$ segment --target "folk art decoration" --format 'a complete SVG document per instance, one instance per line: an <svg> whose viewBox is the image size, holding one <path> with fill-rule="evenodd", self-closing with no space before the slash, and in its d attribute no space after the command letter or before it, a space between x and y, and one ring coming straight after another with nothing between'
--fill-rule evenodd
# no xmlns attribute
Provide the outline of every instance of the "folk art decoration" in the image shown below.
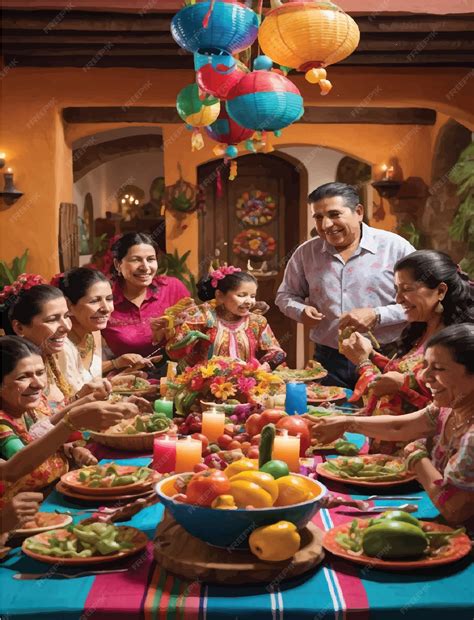
<svg viewBox="0 0 474 620"><path fill-rule="evenodd" d="M359 41L359 30L354 20L329 0L289 0L283 5L280 0L271 0L272 9L267 13L262 24L262 1L260 0L256 12L237 0L185 0L185 6L173 17L170 32L179 46L195 55L196 84L186 87L178 94L177 105L178 113L193 131L192 150L197 150L205 146L198 128L207 126L206 134L221 145L217 150L230 165L230 179L235 178L237 172L235 159L238 155L237 124L245 136L245 130L252 132L241 140L250 152L273 150L266 134L273 131L278 137L282 129L300 119L304 112L303 99L298 89L286 75L291 69L305 72L306 79L312 83L319 83L323 96L333 88L326 74L326 67L343 59L353 52ZM249 50L257 38L264 54L255 59L252 72L239 58L250 58ZM272 67L276 62L281 68Z"/></svg>
<svg viewBox="0 0 474 620"><path fill-rule="evenodd" d="M243 193L236 203L236 214L239 220L244 224L248 226L264 226L274 220L276 213L276 204L274 198L266 192L259 190L250 190Z"/></svg>
<svg viewBox="0 0 474 620"><path fill-rule="evenodd" d="M233 253L238 256L246 259L250 258L255 259L264 260L272 257L276 249L276 241L272 236L265 232L250 228L242 231L235 236L233 242Z"/></svg>
<svg viewBox="0 0 474 620"><path fill-rule="evenodd" d="M187 215L191 214L203 208L203 203L196 186L184 180L182 173L182 169L180 164L178 164L179 177L176 183L165 188L163 199L164 204L166 209L172 214L176 221L176 229L173 234L177 236L188 227L184 221Z"/></svg>

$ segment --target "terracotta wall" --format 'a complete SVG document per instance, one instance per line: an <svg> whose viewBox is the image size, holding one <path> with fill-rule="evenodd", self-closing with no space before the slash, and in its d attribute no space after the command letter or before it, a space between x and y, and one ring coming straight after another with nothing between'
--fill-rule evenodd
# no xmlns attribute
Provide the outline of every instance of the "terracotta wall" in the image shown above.
<svg viewBox="0 0 474 620"><path fill-rule="evenodd" d="M3 77L2 125L4 129L0 149L7 154L7 166L14 168L16 185L25 195L12 206L0 211L1 257L9 261L28 247L32 256L27 269L49 276L58 270L57 241L59 203L72 201L72 168L71 145L75 139L128 124L108 124L64 126L61 113L65 106L123 106L135 95L135 106L174 106L176 94L185 85L193 80L193 73L184 71L158 71L126 69L34 69L13 68ZM466 69L383 69L353 69L346 67L335 67L330 70L335 89L327 98L321 98L317 87L312 87L297 75L295 81L301 89L307 105L374 106L379 107L416 106L433 108L474 129L474 116L471 110ZM437 127L352 125L296 125L287 129L275 143L287 146L300 145L320 145L337 149L373 164L382 163L395 152L399 157L405 176L419 176L429 183L431 153ZM168 185L178 178L177 161L182 162L184 178L195 183L197 165L214 157L210 146L194 154L190 150L190 135L182 125L167 125L163 127L165 180ZM170 233L169 246L181 252L191 248L191 269L197 265L197 220L195 215L189 218L187 229L179 236L173 237L172 220L168 221Z"/></svg>

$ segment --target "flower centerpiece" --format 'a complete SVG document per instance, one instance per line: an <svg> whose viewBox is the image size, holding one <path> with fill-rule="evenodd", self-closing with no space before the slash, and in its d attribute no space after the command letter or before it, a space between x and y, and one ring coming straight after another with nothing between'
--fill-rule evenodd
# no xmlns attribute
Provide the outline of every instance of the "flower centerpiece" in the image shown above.
<svg viewBox="0 0 474 620"><path fill-rule="evenodd" d="M262 369L256 360L249 362L245 362L225 357L216 356L210 359L207 363L186 368L184 372L175 379L175 403L178 412L186 413L199 397L202 402L211 401L217 405L248 403L254 405L266 405L268 398L284 391L285 385L283 381L272 373Z"/></svg>

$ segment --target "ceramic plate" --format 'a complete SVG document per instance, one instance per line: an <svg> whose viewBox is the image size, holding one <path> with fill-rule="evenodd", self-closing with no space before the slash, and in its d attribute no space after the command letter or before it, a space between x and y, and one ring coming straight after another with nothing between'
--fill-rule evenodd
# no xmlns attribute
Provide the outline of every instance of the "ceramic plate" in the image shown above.
<svg viewBox="0 0 474 620"><path fill-rule="evenodd" d="M340 477L334 473L327 470L324 463L319 463L316 468L318 474L328 479L351 485L378 488L392 487L410 482L416 480L416 476L408 472L403 476L395 480L390 480L364 479L355 477L349 478ZM376 454L374 455L359 455L359 457L337 457L334 461L347 458L361 458L367 463L379 461L386 456ZM395 457L388 457L392 460L401 460Z"/></svg>
<svg viewBox="0 0 474 620"><path fill-rule="evenodd" d="M276 369L273 373L285 382L290 382L294 381L299 382L310 382L322 379L328 375L327 371L322 367L318 367L307 369L294 369L286 368Z"/></svg>
<svg viewBox="0 0 474 620"><path fill-rule="evenodd" d="M43 513L39 512L40 515L46 514L50 514L56 518L54 524L28 528L24 528L16 530L12 533L12 536L30 536L51 530L64 527L72 522L73 518L69 515L61 515L53 513Z"/></svg>
<svg viewBox="0 0 474 620"><path fill-rule="evenodd" d="M446 547L446 551L438 555L415 560L384 560L378 557L373 557L365 555L354 555L350 553L336 542L335 538L340 533L346 533L352 523L351 522L337 526L324 534L322 544L325 549L335 555L351 562L385 570L396 571L415 570L419 568L426 568L453 563L469 554L471 550L471 543L469 538L466 534L462 534L451 539L450 543ZM453 531L450 527L436 523L420 521L428 530L446 532ZM359 525L368 523L370 519L357 519Z"/></svg>
<svg viewBox="0 0 474 620"><path fill-rule="evenodd" d="M146 534L135 528L124 526L117 526L119 530L132 530L135 534L133 539L134 547L114 554L103 556L94 556L86 558L65 558L53 556L42 555L26 549L26 544L27 538L22 545L22 549L25 554L41 562L69 566L77 566L106 563L111 562L127 557L136 553L145 548L148 542ZM51 532L45 532L28 538L33 538L40 542L47 541ZM71 535L67 530L61 529L53 530L58 537L66 537Z"/></svg>
<svg viewBox="0 0 474 620"><path fill-rule="evenodd" d="M152 481L152 474L147 479L138 481L132 484L110 487L88 487L79 481L79 475L81 470L73 470L61 476L61 482L82 495L105 496L112 496L114 497L151 489ZM134 472L140 467L136 466L129 466L115 465L120 475L126 475Z"/></svg>

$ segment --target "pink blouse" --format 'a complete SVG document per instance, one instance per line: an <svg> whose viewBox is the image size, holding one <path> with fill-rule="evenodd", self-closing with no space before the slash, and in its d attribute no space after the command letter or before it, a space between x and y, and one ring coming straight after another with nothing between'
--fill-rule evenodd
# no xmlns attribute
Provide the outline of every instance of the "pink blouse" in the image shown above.
<svg viewBox="0 0 474 620"><path fill-rule="evenodd" d="M162 316L166 309L185 297L189 297L190 293L183 283L177 278L165 276L157 276L148 289L144 300L139 308L125 297L120 282L116 281L113 286L114 310L106 328L102 330L102 334L113 354L117 356L127 353L136 353L146 356L153 352L157 347L152 344L152 332L150 323L151 319Z"/></svg>

